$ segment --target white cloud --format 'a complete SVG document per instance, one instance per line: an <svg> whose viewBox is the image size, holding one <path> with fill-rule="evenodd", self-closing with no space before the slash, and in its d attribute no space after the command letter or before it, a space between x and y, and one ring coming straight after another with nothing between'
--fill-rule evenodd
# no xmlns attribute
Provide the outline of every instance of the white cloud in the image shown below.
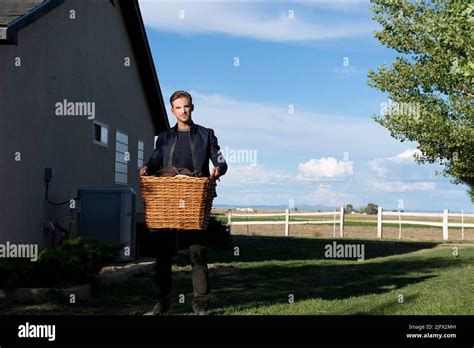
<svg viewBox="0 0 474 348"><path fill-rule="evenodd" d="M390 168L388 168L394 164L415 164L414 158L415 154L420 154L421 152L416 149L408 149L396 155L396 156L378 159L375 159L369 162L369 167L373 170L380 176L385 176L388 172Z"/></svg>
<svg viewBox="0 0 474 348"><path fill-rule="evenodd" d="M293 19L289 19L288 10L283 10L275 14L267 4L255 2L250 3L212 2L188 2L150 1L140 0L140 8L146 25L157 29L188 34L217 33L250 38L258 40L275 42L292 41L307 41L358 36L363 35L370 35L374 28L374 24L369 20L343 20L306 18L308 11L301 7L298 12L298 5L294 4L293 8L295 15Z"/></svg>
<svg viewBox="0 0 474 348"><path fill-rule="evenodd" d="M301 173L297 177L297 179L302 180L309 180L332 179L341 178L353 175L352 161L339 161L333 157L324 157L319 159L311 159L305 163L301 163L298 165L298 169Z"/></svg>
<svg viewBox="0 0 474 348"><path fill-rule="evenodd" d="M377 191L386 192L394 192L415 191L432 191L436 189L436 185L435 182L412 182L390 181L371 181L370 184L373 189Z"/></svg>
<svg viewBox="0 0 474 348"><path fill-rule="evenodd" d="M388 158L386 159L397 163L413 163L415 158L415 155L421 155L421 151L417 149L408 149L397 155L396 156Z"/></svg>
<svg viewBox="0 0 474 348"><path fill-rule="evenodd" d="M225 204L228 205L242 206L247 207L253 205L287 205L289 200L288 194L283 193L281 194L273 192L266 192L254 190L252 191L242 189L236 191L228 189L221 189L223 190L217 189L218 196L214 202L215 205Z"/></svg>
<svg viewBox="0 0 474 348"><path fill-rule="evenodd" d="M405 180L420 180L433 179L435 168L432 166L428 166L416 163L415 158L416 155L421 155L420 151L416 149L408 149L392 157L380 158L369 161L369 168L380 178L396 180L402 179Z"/></svg>
<svg viewBox="0 0 474 348"><path fill-rule="evenodd" d="M369 166L371 170L375 172L377 176L382 177L387 175L387 169L381 164L379 160L373 160L369 162Z"/></svg>
<svg viewBox="0 0 474 348"><path fill-rule="evenodd" d="M349 202L351 195L347 193L335 192L331 190L331 186L326 184L320 184L315 191L307 195L302 198L302 204L314 205L337 206L342 206Z"/></svg>
<svg viewBox="0 0 474 348"><path fill-rule="evenodd" d="M263 184L267 185L277 183L287 182L291 179L291 175L287 173L276 171L266 169L264 165L249 165L231 164L226 174L222 177L221 182L222 180L221 186L225 187L244 186L250 184L263 185Z"/></svg>
<svg viewBox="0 0 474 348"><path fill-rule="evenodd" d="M418 149L409 148L394 156L390 157L376 159L369 162L369 168L376 174L376 178L372 178L366 181L367 186L372 190L384 192L426 191L431 191L436 189L436 184L434 180L438 179L434 174L435 168L431 166L417 164L415 160L415 155L422 155Z"/></svg>

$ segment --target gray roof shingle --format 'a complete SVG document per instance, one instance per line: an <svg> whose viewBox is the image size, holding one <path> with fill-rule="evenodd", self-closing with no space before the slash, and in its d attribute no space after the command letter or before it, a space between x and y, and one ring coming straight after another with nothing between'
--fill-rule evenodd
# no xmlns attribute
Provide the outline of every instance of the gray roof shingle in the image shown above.
<svg viewBox="0 0 474 348"><path fill-rule="evenodd" d="M43 3L43 0L0 0L0 27L6 27L10 23L16 19L24 15L36 7Z"/></svg>

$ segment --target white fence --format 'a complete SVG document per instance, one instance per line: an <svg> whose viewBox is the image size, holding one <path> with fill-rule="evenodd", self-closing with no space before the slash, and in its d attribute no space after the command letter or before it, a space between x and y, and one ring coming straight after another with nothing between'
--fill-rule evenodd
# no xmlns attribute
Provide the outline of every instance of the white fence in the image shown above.
<svg viewBox="0 0 474 348"><path fill-rule="evenodd" d="M236 214L231 211L226 214L228 219L227 226L244 225L285 225L284 235L289 236L290 225L303 224L333 224L333 237L336 237L336 225L339 225L339 231L340 237L344 237L344 206L339 209L332 212L290 212L288 208L284 213L244 214ZM402 230L401 226L404 224L442 227L444 241L449 239L449 227L461 227L461 239L464 240L464 228L474 228L474 223L464 223L464 217L474 217L474 214L465 214L462 210L461 214L455 213L449 213L448 209L444 209L443 213L427 213L405 212L384 212L382 207L378 207L377 222L377 238L383 238L383 224L399 224L399 240L402 236ZM277 216L285 217L285 220L277 221L232 221L232 217L244 217L248 218L261 217L279 217ZM318 220L296 221L290 221L290 217L296 216L332 216L333 220ZM411 220L402 220L402 216L421 217L433 217L440 218L442 222ZM461 217L461 223L457 223L449 222L449 217ZM397 216L398 220L384 220L384 216Z"/></svg>
<svg viewBox="0 0 474 348"><path fill-rule="evenodd" d="M383 233L383 224L399 224L399 239L401 239L402 228L401 227L402 224L420 225L429 226L442 227L444 241L449 239L449 227L461 227L461 239L464 240L464 228L474 228L474 223L464 223L464 217L474 217L474 214L464 214L463 210L461 214L455 213L449 213L448 209L444 209L442 213L426 213L404 212L384 212L382 207L378 207L377 230L377 237L382 239ZM442 218L441 222L410 220L402 220L402 216L421 217L431 217ZM461 217L461 223L449 223L449 217ZM383 216L398 216L398 220L384 220Z"/></svg>
<svg viewBox="0 0 474 348"><path fill-rule="evenodd" d="M340 237L344 237L344 209L342 206L340 210L336 210L332 212L318 212L300 213L292 212L291 217L298 216L326 216L328 215L333 216L333 220L319 220L297 221L290 221L290 210L286 209L285 213L275 213L253 214L233 214L231 211L227 213L228 221L227 226L242 225L285 225L285 236L289 236L289 226L299 224L333 224L333 235L336 236L336 224L339 224ZM278 221L242 221L232 222L232 217L274 217L276 216L284 216L286 220Z"/></svg>

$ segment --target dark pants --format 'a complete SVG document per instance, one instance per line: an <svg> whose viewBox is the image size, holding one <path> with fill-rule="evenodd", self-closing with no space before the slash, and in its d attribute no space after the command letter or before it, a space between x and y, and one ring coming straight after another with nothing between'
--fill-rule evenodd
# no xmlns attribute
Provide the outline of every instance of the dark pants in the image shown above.
<svg viewBox="0 0 474 348"><path fill-rule="evenodd" d="M205 239L202 231L159 230L156 232L157 240L156 281L158 301L164 304L170 303L172 282L172 257L176 250L182 248L189 247L191 256L192 274L192 280L194 292L194 297L192 303L194 310L206 310L210 302L210 289L208 279L207 254Z"/></svg>

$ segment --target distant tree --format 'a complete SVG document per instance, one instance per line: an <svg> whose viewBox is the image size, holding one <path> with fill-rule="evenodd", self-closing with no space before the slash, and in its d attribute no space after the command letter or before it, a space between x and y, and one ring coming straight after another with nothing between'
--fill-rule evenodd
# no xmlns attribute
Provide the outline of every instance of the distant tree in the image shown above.
<svg viewBox="0 0 474 348"><path fill-rule="evenodd" d="M365 213L369 215L376 215L378 212L378 206L376 205L377 204L369 203L365 209Z"/></svg>
<svg viewBox="0 0 474 348"><path fill-rule="evenodd" d="M353 206L352 204L348 204L344 207L346 208L344 209L346 214L351 214L353 210Z"/></svg>

